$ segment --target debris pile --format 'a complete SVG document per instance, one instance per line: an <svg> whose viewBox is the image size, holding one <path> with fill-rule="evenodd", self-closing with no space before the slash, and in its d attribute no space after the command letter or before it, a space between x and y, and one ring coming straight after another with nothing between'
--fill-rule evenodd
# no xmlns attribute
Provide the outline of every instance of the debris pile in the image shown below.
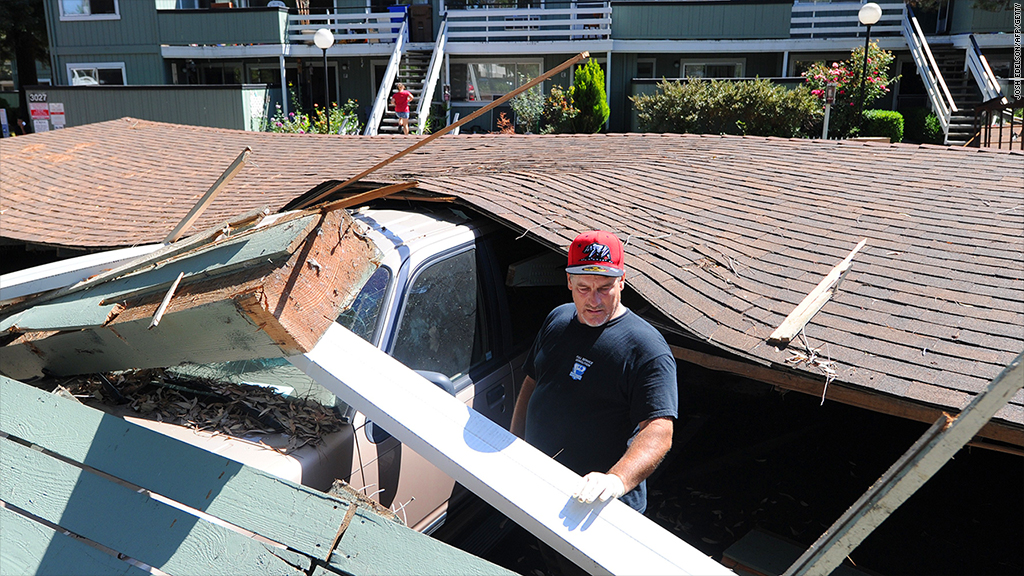
<svg viewBox="0 0 1024 576"><path fill-rule="evenodd" d="M186 376L163 369L143 369L101 374L84 375L61 381L54 392L87 403L110 407L126 407L137 416L157 421L181 425L193 429L261 442L259 436L282 433L288 436L287 445L274 450L287 454L306 445L317 446L324 436L340 430L345 422L333 409L309 399L284 396L272 388Z"/></svg>

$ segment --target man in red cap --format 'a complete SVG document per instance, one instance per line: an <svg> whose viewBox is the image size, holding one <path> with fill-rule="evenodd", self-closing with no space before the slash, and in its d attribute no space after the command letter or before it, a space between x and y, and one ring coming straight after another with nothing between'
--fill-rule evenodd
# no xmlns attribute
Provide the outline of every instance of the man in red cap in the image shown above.
<svg viewBox="0 0 1024 576"><path fill-rule="evenodd" d="M608 231L590 231L577 236L570 247L566 271L573 302L555 308L546 319L524 364L526 376L512 416L512 432L584 477L574 496L584 503L603 502L616 497L640 512L646 509L646 478L654 471L671 446L674 419L678 416L678 395L675 360L663 336L648 323L620 303L624 285L624 249L618 238Z"/></svg>

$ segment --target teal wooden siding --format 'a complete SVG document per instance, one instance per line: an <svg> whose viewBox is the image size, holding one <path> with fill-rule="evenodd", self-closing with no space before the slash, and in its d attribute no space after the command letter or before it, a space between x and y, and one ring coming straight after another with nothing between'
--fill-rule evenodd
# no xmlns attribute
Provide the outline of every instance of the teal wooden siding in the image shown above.
<svg viewBox="0 0 1024 576"><path fill-rule="evenodd" d="M287 11L269 10L234 10L230 11L184 10L162 10L156 13L156 20L159 43L169 45L208 44L281 44L286 43Z"/></svg>
<svg viewBox="0 0 1024 576"><path fill-rule="evenodd" d="M259 130L270 109L272 99L264 86L207 86L87 87L56 86L30 90L29 93L46 92L48 102L59 102L64 104L66 126L70 127L127 117L181 124L247 130Z"/></svg>
<svg viewBox="0 0 1024 576"><path fill-rule="evenodd" d="M618 40L711 39L765 39L789 37L792 4L745 4L731 5L709 4L613 4L612 37Z"/></svg>
<svg viewBox="0 0 1024 576"><path fill-rule="evenodd" d="M52 26L49 30L51 46L59 51L64 48L80 47L156 46L156 3L152 0L131 0L118 2L120 18L111 20L60 20L60 0L45 0L48 23Z"/></svg>
<svg viewBox="0 0 1024 576"><path fill-rule="evenodd" d="M979 33L1014 33L1014 17L1012 8L1008 8L1001 11L989 11L973 8L971 0L955 0L952 13L950 28L950 34Z"/></svg>

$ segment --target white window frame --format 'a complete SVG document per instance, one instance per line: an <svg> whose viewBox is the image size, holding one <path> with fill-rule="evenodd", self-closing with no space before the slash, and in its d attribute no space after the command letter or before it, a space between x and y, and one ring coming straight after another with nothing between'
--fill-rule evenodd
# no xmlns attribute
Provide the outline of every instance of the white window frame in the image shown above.
<svg viewBox="0 0 1024 576"><path fill-rule="evenodd" d="M746 58L688 58L679 60L679 73L680 77L686 77L685 70L686 65L720 65L725 64L740 65L740 70L739 75L734 78L741 78L745 77L746 71ZM706 79L721 79L719 78L714 78L702 77Z"/></svg>
<svg viewBox="0 0 1024 576"><path fill-rule="evenodd" d="M72 86L73 70L84 69L119 69L121 72L123 85L127 85L126 71L124 62L104 62L100 63L70 63L66 64L67 84Z"/></svg>
<svg viewBox="0 0 1024 576"><path fill-rule="evenodd" d="M64 10L64 0L57 0L60 13L60 21L88 21L111 20L117 20L121 19L119 1L121 0L114 0L114 14L66 14Z"/></svg>
<svg viewBox="0 0 1024 576"><path fill-rule="evenodd" d="M544 58L521 58L517 57L503 58L487 57L489 58L451 58L449 66L459 64L471 65L476 64L517 64L538 64L541 76L545 73ZM479 106L488 104L492 101L485 101L481 100L475 101L460 101L451 100L450 105L469 106ZM543 91L543 83L541 83L541 90Z"/></svg>

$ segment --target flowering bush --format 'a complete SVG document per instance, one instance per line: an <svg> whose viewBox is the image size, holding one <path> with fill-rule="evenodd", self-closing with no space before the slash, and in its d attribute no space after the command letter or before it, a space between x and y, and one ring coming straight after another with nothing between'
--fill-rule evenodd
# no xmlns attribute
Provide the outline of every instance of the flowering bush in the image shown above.
<svg viewBox="0 0 1024 576"><path fill-rule="evenodd" d="M573 87L570 86L567 90L562 90L560 86L553 86L549 96L544 100L542 118L544 126L540 133L546 134L555 133L573 133L573 121L580 112L574 105L573 98Z"/></svg>
<svg viewBox="0 0 1024 576"><path fill-rule="evenodd" d="M301 111L291 112L285 117L281 104L278 104L276 113L269 123L268 131L280 133L316 133L320 134L327 133L327 119L328 115L323 108L315 104L313 114L307 114ZM360 134L361 126L356 112L357 102L350 99L343 105L339 107L337 103L332 102L329 109L330 127L332 133L349 134Z"/></svg>
<svg viewBox="0 0 1024 576"><path fill-rule="evenodd" d="M864 70L864 47L859 47L852 51L849 59L843 62L834 62L830 66L823 63L816 63L803 73L806 85L811 88L811 94L817 97L823 107L825 102L825 90L827 85L833 83L837 85L836 98L830 113L830 133L841 136L849 136L854 135L859 124L858 116L876 100L890 91L889 86L896 81L898 77L888 77L888 70L894 58L892 53L881 49L874 42L869 45L867 57L867 66L863 84L863 107L861 107L861 81Z"/></svg>

